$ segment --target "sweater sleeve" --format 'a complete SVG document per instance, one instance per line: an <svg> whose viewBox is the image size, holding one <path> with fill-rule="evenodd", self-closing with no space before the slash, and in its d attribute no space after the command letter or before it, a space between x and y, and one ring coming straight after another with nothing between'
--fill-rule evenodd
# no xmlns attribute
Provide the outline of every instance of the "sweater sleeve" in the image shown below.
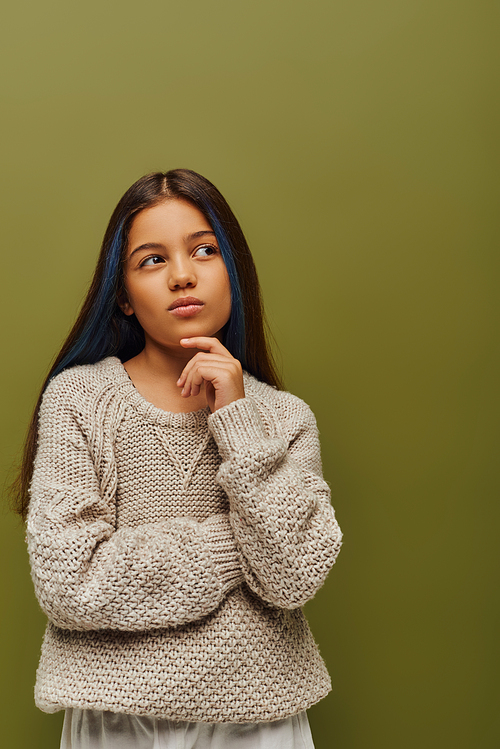
<svg viewBox="0 0 500 749"><path fill-rule="evenodd" d="M324 581L340 550L342 535L331 504L329 487L322 477L319 438L314 415L304 401L284 393L287 428L282 430L284 436L268 436L256 402L249 397L238 400L215 412L209 419L209 427L218 445L222 460L217 478L230 499L230 517L236 538L242 552L243 571L247 584L263 600L275 606L291 609L301 606L313 597Z"/></svg>
<svg viewBox="0 0 500 749"><path fill-rule="evenodd" d="M201 523L188 516L134 527L115 529L115 508L114 495L104 498L85 431L82 427L81 408L61 395L60 387L49 385L44 395L39 416L39 437L32 484L27 536L33 582L40 606L55 625L65 629L84 630L106 629L139 630L176 626L204 617L219 605L229 590L242 582L241 562L228 514L215 515Z"/></svg>

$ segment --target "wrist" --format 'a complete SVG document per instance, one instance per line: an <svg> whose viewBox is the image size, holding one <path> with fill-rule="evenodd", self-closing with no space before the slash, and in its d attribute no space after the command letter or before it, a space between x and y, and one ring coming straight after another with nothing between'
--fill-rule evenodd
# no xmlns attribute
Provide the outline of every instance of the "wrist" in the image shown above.
<svg viewBox="0 0 500 749"><path fill-rule="evenodd" d="M222 460L228 459L233 452L243 450L257 441L267 437L261 417L255 402L250 398L244 397L235 400L219 408L208 417L208 426L217 444Z"/></svg>

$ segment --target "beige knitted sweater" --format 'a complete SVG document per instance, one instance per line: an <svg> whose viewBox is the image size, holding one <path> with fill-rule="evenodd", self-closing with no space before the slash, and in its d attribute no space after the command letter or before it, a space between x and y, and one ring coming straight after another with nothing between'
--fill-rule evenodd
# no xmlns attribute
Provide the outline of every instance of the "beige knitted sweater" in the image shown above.
<svg viewBox="0 0 500 749"><path fill-rule="evenodd" d="M136 390L118 358L109 357L96 364L72 367L55 377L46 388L41 408L38 450L36 456L27 533L33 580L37 597L48 618L35 690L36 705L47 713L71 706L181 720L215 722L248 722L277 720L297 713L324 697L331 690L330 678L301 609L323 583L340 549L341 535L321 472L317 427L311 410L299 399L244 374L246 396L214 412L168 413L147 402Z"/></svg>

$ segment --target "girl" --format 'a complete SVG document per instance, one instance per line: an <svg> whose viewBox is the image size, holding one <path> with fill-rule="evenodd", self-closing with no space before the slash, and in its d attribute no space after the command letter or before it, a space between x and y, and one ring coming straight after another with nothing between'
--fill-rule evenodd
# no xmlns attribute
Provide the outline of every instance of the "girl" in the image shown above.
<svg viewBox="0 0 500 749"><path fill-rule="evenodd" d="M259 287L253 260L239 224L222 195L209 181L192 171L180 169L141 177L123 196L110 219L90 289L79 317L44 383L26 446L20 493L36 596L48 618L35 689L36 706L49 713L65 709L62 749L250 748L313 747L306 709L331 691L330 678L301 609L322 585L340 550L341 535L321 472L317 427L309 407L280 387L266 343Z"/></svg>

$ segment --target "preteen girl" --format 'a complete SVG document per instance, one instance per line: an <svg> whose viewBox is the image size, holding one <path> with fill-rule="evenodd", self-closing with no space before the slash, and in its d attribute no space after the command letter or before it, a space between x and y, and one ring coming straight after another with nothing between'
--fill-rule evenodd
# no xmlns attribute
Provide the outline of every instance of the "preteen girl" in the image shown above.
<svg viewBox="0 0 500 749"><path fill-rule="evenodd" d="M331 691L329 676L301 608L322 585L340 550L341 535L322 474L316 421L306 403L281 389L266 343L259 287L253 260L237 220L221 194L207 179L187 169L141 177L123 196L111 217L90 289L79 317L44 383L26 446L20 493L36 596L48 619L35 690L36 705L47 713L65 709L62 749L312 748L306 709Z"/></svg>

